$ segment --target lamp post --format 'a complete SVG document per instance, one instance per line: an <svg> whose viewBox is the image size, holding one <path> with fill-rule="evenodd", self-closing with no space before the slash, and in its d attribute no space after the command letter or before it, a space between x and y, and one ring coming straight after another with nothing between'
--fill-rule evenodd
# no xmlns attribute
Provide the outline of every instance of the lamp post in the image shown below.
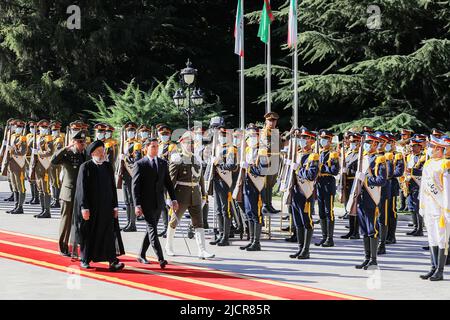
<svg viewBox="0 0 450 320"><path fill-rule="evenodd" d="M201 90L194 87L197 73L197 70L192 67L192 64L189 59L186 63L186 68L182 69L180 73L180 84L181 88L176 91L173 97L174 102L176 106L186 114L188 120L187 129L190 130L190 120L195 110L195 106L199 106L203 104L203 94ZM187 88L188 95L184 94Z"/></svg>

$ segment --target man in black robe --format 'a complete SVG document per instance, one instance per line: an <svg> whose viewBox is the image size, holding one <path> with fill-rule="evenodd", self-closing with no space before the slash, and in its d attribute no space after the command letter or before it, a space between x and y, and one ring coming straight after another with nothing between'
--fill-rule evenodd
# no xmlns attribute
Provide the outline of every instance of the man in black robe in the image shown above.
<svg viewBox="0 0 450 320"><path fill-rule="evenodd" d="M106 157L104 145L103 141L97 140L90 145L87 150L92 159L82 164L80 168L77 180L76 195L77 213L76 222L76 226L80 247L81 262L80 264L82 268L90 268L89 264L91 261L95 262L108 261L110 264L109 271L117 271L123 269L124 264L119 262L117 256L124 254L124 249L119 227L118 218L118 202L113 169L109 162L105 161Z"/></svg>

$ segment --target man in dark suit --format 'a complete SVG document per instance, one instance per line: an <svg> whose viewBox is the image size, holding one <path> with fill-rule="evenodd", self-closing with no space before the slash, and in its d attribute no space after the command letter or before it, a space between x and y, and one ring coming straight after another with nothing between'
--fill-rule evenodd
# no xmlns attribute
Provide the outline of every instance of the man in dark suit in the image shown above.
<svg viewBox="0 0 450 320"><path fill-rule="evenodd" d="M178 210L178 204L175 197L174 187L170 178L167 161L158 157L158 142L157 138L149 140L146 146L146 156L142 159L136 162L132 174L132 190L136 216L140 216L144 215L147 226L147 231L142 246L138 262L145 264L149 263L146 258L146 252L150 244L151 244L158 258L159 263L162 270L168 263L164 259L162 249L157 234L157 226L163 207L166 205L164 196L166 189L172 202L171 204L174 210Z"/></svg>

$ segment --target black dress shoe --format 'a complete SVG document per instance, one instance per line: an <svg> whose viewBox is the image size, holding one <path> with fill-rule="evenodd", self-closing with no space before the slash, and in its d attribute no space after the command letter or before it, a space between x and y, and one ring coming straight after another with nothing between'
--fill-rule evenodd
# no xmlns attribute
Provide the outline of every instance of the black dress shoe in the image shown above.
<svg viewBox="0 0 450 320"><path fill-rule="evenodd" d="M429 251L430 249L430 247L428 246L423 246L422 249L426 251Z"/></svg>
<svg viewBox="0 0 450 320"><path fill-rule="evenodd" d="M71 254L68 252L60 252L60 255L66 257L71 257Z"/></svg>
<svg viewBox="0 0 450 320"><path fill-rule="evenodd" d="M142 264L150 264L150 263L146 258L142 257L138 257L137 259L137 263L138 262Z"/></svg>
<svg viewBox="0 0 450 320"><path fill-rule="evenodd" d="M11 196L2 200L6 201L10 201L8 202L14 201L14 194L11 194Z"/></svg>
<svg viewBox="0 0 450 320"><path fill-rule="evenodd" d="M140 221L144 221L145 219L145 217L143 215L136 218L138 219L136 220Z"/></svg>
<svg viewBox="0 0 450 320"><path fill-rule="evenodd" d="M121 231L126 232L135 232L137 231L136 226L129 226L125 228Z"/></svg>
<svg viewBox="0 0 450 320"><path fill-rule="evenodd" d="M282 216L282 220L288 220L289 219L289 215L285 215L287 216Z"/></svg>
<svg viewBox="0 0 450 320"><path fill-rule="evenodd" d="M348 238L351 239L360 239L360 235L358 234L354 235L352 235Z"/></svg>
<svg viewBox="0 0 450 320"><path fill-rule="evenodd" d="M164 267L169 263L165 260L161 260L160 262L159 260L160 268L162 269L166 268Z"/></svg>
<svg viewBox="0 0 450 320"><path fill-rule="evenodd" d="M289 226L281 228L282 231L289 231Z"/></svg>
<svg viewBox="0 0 450 320"><path fill-rule="evenodd" d="M40 204L40 200L38 198L34 198L36 199L30 201L30 203L31 205Z"/></svg>
<svg viewBox="0 0 450 320"><path fill-rule="evenodd" d="M92 269L92 267L88 264L90 263L85 262L81 262L80 265L81 268L86 269Z"/></svg>
<svg viewBox="0 0 450 320"><path fill-rule="evenodd" d="M36 216L36 218L51 218L51 214L48 212L43 212L45 213Z"/></svg>
<svg viewBox="0 0 450 320"><path fill-rule="evenodd" d="M119 271L123 269L125 265L123 263L117 262L113 262L115 263L110 263L109 270L109 271L114 272Z"/></svg>
<svg viewBox="0 0 450 320"><path fill-rule="evenodd" d="M162 237L166 235L167 233L167 229L163 231L158 234L158 237Z"/></svg>

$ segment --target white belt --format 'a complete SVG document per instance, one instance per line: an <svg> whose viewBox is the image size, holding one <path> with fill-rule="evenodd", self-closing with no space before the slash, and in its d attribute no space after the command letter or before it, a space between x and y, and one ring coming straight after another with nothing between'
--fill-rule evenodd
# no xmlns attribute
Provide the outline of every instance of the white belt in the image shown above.
<svg viewBox="0 0 450 320"><path fill-rule="evenodd" d="M175 186L179 185L183 186L194 187L199 185L198 181L197 183L193 182L187 182L177 181L175 185Z"/></svg>

